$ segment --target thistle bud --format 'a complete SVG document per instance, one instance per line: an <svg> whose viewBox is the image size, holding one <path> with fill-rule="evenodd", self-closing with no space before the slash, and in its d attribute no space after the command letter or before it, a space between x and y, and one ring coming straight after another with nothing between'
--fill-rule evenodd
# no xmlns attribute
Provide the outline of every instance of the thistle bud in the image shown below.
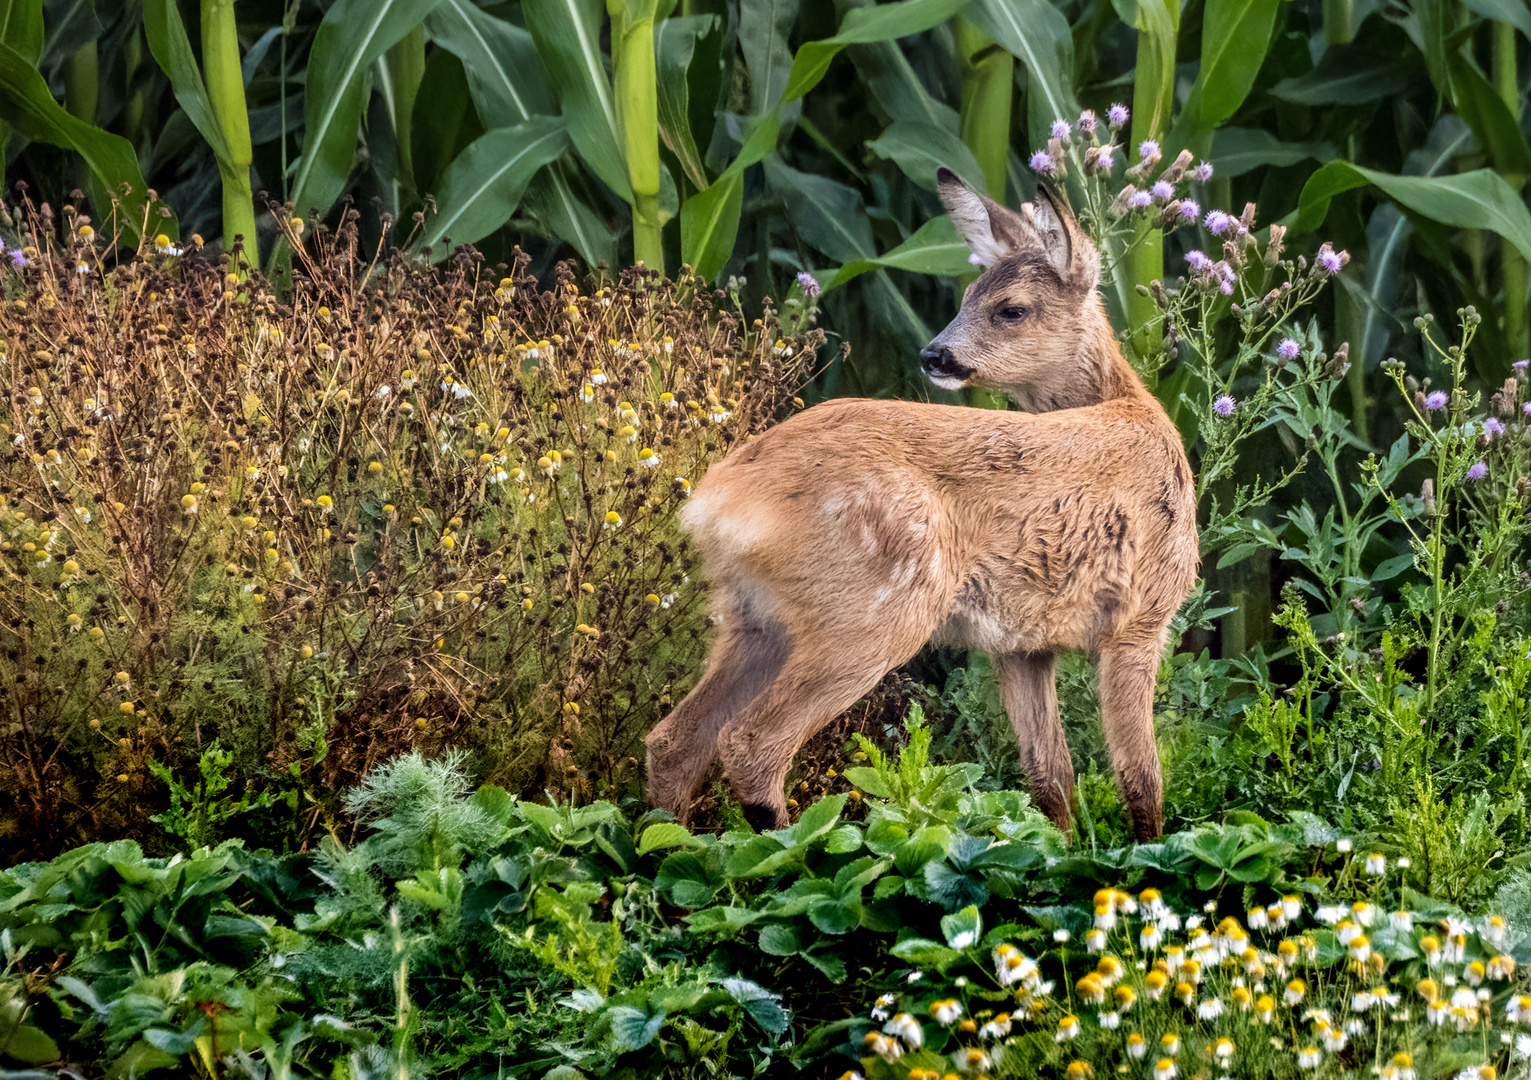
<svg viewBox="0 0 1531 1080"><path fill-rule="evenodd" d="M1280 260L1284 245L1285 227L1274 223L1269 227L1269 237L1264 258L1265 264L1270 267L1274 267Z"/></svg>
<svg viewBox="0 0 1531 1080"><path fill-rule="evenodd" d="M1343 342L1338 346L1330 360L1329 375L1332 380L1337 382L1344 379L1350 367L1350 363L1348 358L1349 342Z"/></svg>
<svg viewBox="0 0 1531 1080"><path fill-rule="evenodd" d="M1424 511L1427 516L1433 516L1437 510L1433 479L1427 478L1422 482L1421 495L1424 505Z"/></svg>
<svg viewBox="0 0 1531 1080"><path fill-rule="evenodd" d="M1177 183L1182 179L1192 163L1194 156L1189 149L1184 149L1170 165L1161 173L1160 178L1171 183Z"/></svg>

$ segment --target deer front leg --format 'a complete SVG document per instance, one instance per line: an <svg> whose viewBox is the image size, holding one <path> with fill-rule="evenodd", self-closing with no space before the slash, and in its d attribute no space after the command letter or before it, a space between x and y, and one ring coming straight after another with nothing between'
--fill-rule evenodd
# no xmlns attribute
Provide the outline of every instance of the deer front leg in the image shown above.
<svg viewBox="0 0 1531 1080"><path fill-rule="evenodd" d="M1004 701L1018 743L1022 768L1029 780L1034 801L1053 823L1066 833L1071 833L1071 808L1074 792L1074 769L1059 715L1056 688L1054 654L1048 652L1032 653L1023 652L993 656L993 663Z"/></svg>
<svg viewBox="0 0 1531 1080"><path fill-rule="evenodd" d="M1162 834L1162 777L1153 723L1153 698L1160 658L1159 634L1155 634L1150 643L1114 644L1100 648L1098 673L1101 714L1107 746L1138 842L1151 840Z"/></svg>

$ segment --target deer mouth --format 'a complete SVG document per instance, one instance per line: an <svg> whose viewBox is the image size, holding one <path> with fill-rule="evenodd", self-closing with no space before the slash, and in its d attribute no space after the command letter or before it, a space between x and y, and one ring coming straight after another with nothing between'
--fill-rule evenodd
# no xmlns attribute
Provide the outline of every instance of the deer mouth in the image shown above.
<svg viewBox="0 0 1531 1080"><path fill-rule="evenodd" d="M943 346L929 346L921 352L921 366L926 375L935 385L944 389L958 389L965 385L974 373L975 369L958 361L950 348Z"/></svg>

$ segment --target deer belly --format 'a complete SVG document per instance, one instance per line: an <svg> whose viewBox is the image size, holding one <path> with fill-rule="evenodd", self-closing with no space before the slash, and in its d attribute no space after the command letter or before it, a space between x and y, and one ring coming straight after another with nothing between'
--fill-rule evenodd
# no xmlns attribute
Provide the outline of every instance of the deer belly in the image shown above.
<svg viewBox="0 0 1531 1080"><path fill-rule="evenodd" d="M993 578L976 575L965 580L959 588L952 605L930 640L938 645L981 649L993 653L1030 652L1057 649L1088 649L1099 627L1098 608L1076 596L1019 588Z"/></svg>

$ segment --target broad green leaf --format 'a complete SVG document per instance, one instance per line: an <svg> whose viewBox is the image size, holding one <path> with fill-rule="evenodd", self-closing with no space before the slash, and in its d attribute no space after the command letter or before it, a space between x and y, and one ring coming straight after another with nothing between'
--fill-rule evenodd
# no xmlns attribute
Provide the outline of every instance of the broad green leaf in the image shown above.
<svg viewBox="0 0 1531 1080"><path fill-rule="evenodd" d="M781 1035L786 1031L790 1021L790 1015L780 1004L780 996L749 980L740 978L724 978L719 984L740 1004L761 1027L773 1035Z"/></svg>
<svg viewBox="0 0 1531 1080"><path fill-rule="evenodd" d="M1531 149L1522 130L1518 114L1513 113L1482 71L1466 55L1453 51L1448 54L1447 63L1451 100L1457 111L1467 122L1481 143L1489 152L1491 160L1501 173L1524 174L1531 170Z"/></svg>
<svg viewBox="0 0 1531 1080"><path fill-rule="evenodd" d="M851 44L846 51L868 95L891 120L928 124L953 132L959 129L959 117L956 110L935 100L926 88L902 48L893 40ZM872 0L859 0L856 7L873 7ZM887 10L885 4L879 11Z"/></svg>
<svg viewBox="0 0 1531 1080"><path fill-rule="evenodd" d="M1324 222L1332 198L1343 192L1372 184L1403 206L1423 216L1453 227L1482 229L1499 235L1531 260L1531 211L1501 176L1489 168L1448 176L1430 177L1400 176L1368 169L1343 161L1332 162L1314 173L1303 187L1297 211L1286 222L1300 232L1311 232Z"/></svg>
<svg viewBox="0 0 1531 1080"><path fill-rule="evenodd" d="M1286 143L1264 128L1223 127L1214 132L1208 157L1216 167L1217 175L1228 178L1245 174L1257 168L1289 166L1307 160L1327 161L1337 156L1334 147L1326 142Z"/></svg>
<svg viewBox="0 0 1531 1080"><path fill-rule="evenodd" d="M977 906L968 906L953 914L943 916L940 925L947 944L951 948L960 951L976 945L982 936L982 918Z"/></svg>
<svg viewBox="0 0 1531 1080"><path fill-rule="evenodd" d="M847 13L836 35L830 38L804 43L793 58L791 71L781 99L787 103L800 98L821 81L834 57L848 45L890 41L922 32L940 24L968 7L974 0L897 0L897 2L855 8Z"/></svg>
<svg viewBox="0 0 1531 1080"><path fill-rule="evenodd" d="M426 29L435 43L456 55L463 63L473 100L483 123L490 128L511 126L537 115L555 115L557 108L550 90L551 82L539 56L531 34L525 29L486 13L469 0L442 0L425 21Z"/></svg>
<svg viewBox="0 0 1531 1080"><path fill-rule="evenodd" d="M26 63L35 65L41 58L44 40L43 6L40 0L0 0L0 42L11 47Z"/></svg>
<svg viewBox="0 0 1531 1080"><path fill-rule="evenodd" d="M865 766L857 766L845 769L843 775L853 784L862 790L879 798L891 798L892 794L891 790L886 787L876 769ZM821 286L826 290L834 286L826 282Z"/></svg>
<svg viewBox="0 0 1531 1080"><path fill-rule="evenodd" d="M315 209L325 214L344 191L353 165L365 103L366 75L375 62L430 14L440 0L339 0L327 11L313 39L306 72L304 151L292 180L292 200L300 217Z"/></svg>
<svg viewBox="0 0 1531 1080"><path fill-rule="evenodd" d="M445 237L455 244L473 243L502 226L518 206L529 182L539 169L560 157L568 147L568 136L561 117L542 117L511 127L491 130L470 145L445 171L437 190L438 213L429 220L418 242L419 247L432 246L434 259L450 253L436 248Z"/></svg>
<svg viewBox="0 0 1531 1080"><path fill-rule="evenodd" d="M617 234L576 188L576 166L571 157L550 166L544 174L548 182L535 182L527 199L528 209L536 219L555 235L569 243L592 267L600 265L615 266L617 261Z"/></svg>
<svg viewBox="0 0 1531 1080"><path fill-rule="evenodd" d="M867 259L853 260L823 275L823 289L827 291L840 286L860 275L876 268L898 269L920 274L956 276L969 272L972 268L967 245L958 238L949 215L929 220L900 245L882 255ZM874 770L863 768L846 770L846 776L869 793L885 798L890 797L888 792L875 789L861 779L867 773L872 783L881 784Z"/></svg>
<svg viewBox="0 0 1531 1080"><path fill-rule="evenodd" d="M652 1016L640 1009L625 1005L612 1006L607 1015L614 1049L620 1052L627 1052L641 1049L651 1043L667 1017L663 1012Z"/></svg>
<svg viewBox="0 0 1531 1080"><path fill-rule="evenodd" d="M1267 52L1280 0L1207 0L1203 17L1201 65L1187 101L1176 120L1170 139L1172 145L1189 146L1204 155L1211 131L1234 114L1248 95Z"/></svg>
<svg viewBox="0 0 1531 1080"><path fill-rule="evenodd" d="M793 59L788 40L798 20L801 0L753 0L740 6L738 18L738 43L749 78L749 112L753 115L761 115L773 108L780 101L793 65Z"/></svg>
<svg viewBox="0 0 1531 1080"><path fill-rule="evenodd" d="M841 823L828 834L825 840L825 851L831 854L844 854L858 850L863 846L864 842L862 831L857 825L849 823Z"/></svg>
<svg viewBox="0 0 1531 1080"><path fill-rule="evenodd" d="M675 906L685 908L698 908L708 903L716 893L718 886L711 878L703 861L691 852L677 852L666 857L654 879L654 889L666 894Z"/></svg>
<svg viewBox="0 0 1531 1080"><path fill-rule="evenodd" d="M1068 21L1056 5L1045 0L975 0L964 16L1024 64L1029 76L1029 123L1035 136L1054 118L1072 119L1080 112L1073 94L1073 40Z"/></svg>
<svg viewBox="0 0 1531 1080"><path fill-rule="evenodd" d="M702 842L683 826L672 822L664 822L651 825L644 830L637 849L640 856L649 854L654 851L672 847L698 848L704 846Z"/></svg>
<svg viewBox="0 0 1531 1080"><path fill-rule="evenodd" d="M935 191L937 170L942 167L949 168L976 190L986 191L982 171L968 146L951 130L929 124L895 121L886 128L878 139L868 142L867 147L883 160L893 160L911 181L928 190Z"/></svg>
<svg viewBox="0 0 1531 1080"><path fill-rule="evenodd" d="M1395 65L1375 60L1351 50L1330 49L1313 70L1303 75L1282 80L1269 90L1273 97L1295 104L1312 105L1357 105L1388 98L1409 88L1412 84L1410 77Z"/></svg>
<svg viewBox="0 0 1531 1080"><path fill-rule="evenodd" d="M1464 0L1465 6L1477 14L1487 19L1507 23L1515 27L1523 34L1531 39L1531 7L1522 0Z"/></svg>
<svg viewBox="0 0 1531 1080"><path fill-rule="evenodd" d="M558 91L560 104L573 144L584 161L598 177L628 203L633 198L623 150L616 101L600 43L605 7L601 0L524 0L521 11L545 66Z"/></svg>
<svg viewBox="0 0 1531 1080"><path fill-rule="evenodd" d="M233 169L230 153L215 113L175 0L143 0L143 28L151 53L170 81L177 102L212 150L221 172L226 175Z"/></svg>
<svg viewBox="0 0 1531 1080"><path fill-rule="evenodd" d="M804 942L794 923L781 923L766 926L759 932L758 943L761 951L772 956L793 956L803 948Z"/></svg>
<svg viewBox="0 0 1531 1080"><path fill-rule="evenodd" d="M889 950L894 956L905 960L918 967L927 967L941 970L963 958L961 953L938 942L921 938L908 938L898 942Z"/></svg>
<svg viewBox="0 0 1531 1080"><path fill-rule="evenodd" d="M834 260L841 261L869 257L875 249L870 222L860 194L856 189L821 176L795 170L773 157L765 161L765 173L768 185L783 199L789 218L804 243Z"/></svg>
<svg viewBox="0 0 1531 1080"><path fill-rule="evenodd" d="M708 188L687 199L681 210L682 258L696 273L708 280L714 279L721 271L732 253L742 209L743 171L774 150L779 133L779 115L774 109L764 117L746 140L738 156Z"/></svg>
<svg viewBox="0 0 1531 1080"><path fill-rule="evenodd" d="M703 190L708 186L708 179L691 130L689 112L689 71L698 40L714 31L718 21L714 15L664 18L655 28L656 70L659 130L665 144L676 157L687 177L696 189Z"/></svg>
<svg viewBox="0 0 1531 1080"><path fill-rule="evenodd" d="M119 226L127 243L136 247L144 221L152 232L178 235L174 217L160 218L163 202L147 203L147 185L139 169L136 154L127 139L106 132L69 114L53 97L42 74L11 45L0 43L0 118L32 140L72 150L81 156L89 172L92 199L102 226L98 231L108 236Z"/></svg>

